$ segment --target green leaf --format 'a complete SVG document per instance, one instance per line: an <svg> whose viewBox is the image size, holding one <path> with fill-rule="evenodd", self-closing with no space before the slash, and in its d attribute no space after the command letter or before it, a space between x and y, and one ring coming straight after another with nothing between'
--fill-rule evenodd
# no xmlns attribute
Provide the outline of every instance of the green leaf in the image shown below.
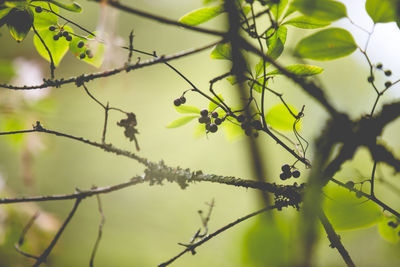
<svg viewBox="0 0 400 267"><path fill-rule="evenodd" d="M69 44L69 48L70 50L76 58L94 66L98 68L102 65L104 58L105 48L104 44L98 42L94 39L92 35L90 35L84 38L78 36L74 36ZM80 48L79 49L78 44L79 40L84 42L84 46ZM82 60L80 57L81 54L85 54L85 56ZM89 54L91 54L93 58L89 58ZM96 32L93 33L96 34Z"/></svg>
<svg viewBox="0 0 400 267"><path fill-rule="evenodd" d="M259 83L254 83L253 88L256 92L261 93L262 93L263 87L262 85L264 84L264 79L266 79L265 84L266 87L268 84L268 77L263 76L261 77L256 80ZM249 86L251 86L253 82L254 81L250 81L249 84Z"/></svg>
<svg viewBox="0 0 400 267"><path fill-rule="evenodd" d="M327 216L333 225L334 229L339 230L347 230L372 226L376 224L381 220L383 215L378 205L370 201L366 202L364 197L360 198L357 198L354 192L352 192L346 188L330 183L323 189L326 196L323 206Z"/></svg>
<svg viewBox="0 0 400 267"><path fill-rule="evenodd" d="M383 239L391 243L395 244L399 242L400 238L399 231L400 233L400 228L399 223L394 216L390 216L392 217L384 217L378 224L378 229L379 233ZM391 223L393 225L388 225Z"/></svg>
<svg viewBox="0 0 400 267"><path fill-rule="evenodd" d="M272 128L280 130L292 130L296 119L294 118L287 108L283 103L274 106L269 110L265 116L266 121ZM288 106L292 112L296 115L299 112L292 105L288 104ZM296 130L299 130L301 127L301 121L296 124Z"/></svg>
<svg viewBox="0 0 400 267"><path fill-rule="evenodd" d="M396 21L396 2L392 0L367 0L365 5L366 9L367 12L376 25L376 23L385 23L389 22Z"/></svg>
<svg viewBox="0 0 400 267"><path fill-rule="evenodd" d="M209 103L209 107L208 109L210 112L215 110L218 106L218 105L211 101ZM220 102L216 96L215 96L211 99L215 100L217 103L221 103ZM221 94L218 94L219 99L221 99L221 101L224 101L224 99Z"/></svg>
<svg viewBox="0 0 400 267"><path fill-rule="evenodd" d="M230 43L219 43L221 44L217 44L212 50L210 56L210 58L215 59L224 59L231 60L231 47Z"/></svg>
<svg viewBox="0 0 400 267"><path fill-rule="evenodd" d="M41 37L50 51L55 65L57 67L68 50L70 43L63 37L59 38L56 42L52 37L58 33L50 31L47 29L38 30L38 32ZM34 39L34 44L36 49L40 55L50 62L50 58L48 52L39 38L35 34ZM69 32L74 32L71 28L65 25L63 29Z"/></svg>
<svg viewBox="0 0 400 267"><path fill-rule="evenodd" d="M54 14L52 12L46 11L51 9L53 11L58 14L60 9L56 6L48 3L42 2L34 2L34 6L39 6L43 8L43 11L40 13L35 13L34 21L34 25L37 30L46 29L48 29L50 25L51 26L56 26L58 22L58 17ZM32 11L36 8L35 7L31 7Z"/></svg>
<svg viewBox="0 0 400 267"><path fill-rule="evenodd" d="M222 5L219 6L211 7L200 8L190 12L179 19L178 21L185 24L194 26L197 25L204 23L224 12L224 9Z"/></svg>
<svg viewBox="0 0 400 267"><path fill-rule="evenodd" d="M271 12L276 20L278 20L281 16L286 8L287 4L288 4L288 0L282 0L277 4L273 4L271 8Z"/></svg>
<svg viewBox="0 0 400 267"><path fill-rule="evenodd" d="M338 28L331 28L322 30L303 39L298 43L295 49L295 55L304 58L308 58L316 60L330 60L346 56L351 54L357 49L357 45L354 40L351 34L346 30Z"/></svg>
<svg viewBox="0 0 400 267"><path fill-rule="evenodd" d="M230 82L231 85L233 85L237 83L237 80L235 75L230 75L232 76L229 76L225 79Z"/></svg>
<svg viewBox="0 0 400 267"><path fill-rule="evenodd" d="M280 38L277 38L270 43L269 48L267 54L268 55L273 59L276 60L282 53L284 49L284 46Z"/></svg>
<svg viewBox="0 0 400 267"><path fill-rule="evenodd" d="M175 128L180 127L188 123L194 119L194 118L198 118L200 116L191 115L187 115L189 116L184 116L173 121L166 126L166 128Z"/></svg>
<svg viewBox="0 0 400 267"><path fill-rule="evenodd" d="M311 29L322 28L330 25L330 22L316 19L311 17L305 16L300 16L293 18L283 23L283 25L290 25L298 28L307 29Z"/></svg>
<svg viewBox="0 0 400 267"><path fill-rule="evenodd" d="M75 2L74 2L71 4L67 4L61 3L55 0L47 0L50 2L66 10L73 12L78 12L78 13L82 11L81 5Z"/></svg>
<svg viewBox="0 0 400 267"><path fill-rule="evenodd" d="M33 23L34 18L34 14L30 8L27 8L22 10L14 8L9 13L7 17L7 25L12 36L17 42L20 42L24 40L26 36L29 32Z"/></svg>
<svg viewBox="0 0 400 267"><path fill-rule="evenodd" d="M182 113L191 113L198 114L200 113L200 109L194 106L186 105L182 105L178 106L174 106L177 112Z"/></svg>
<svg viewBox="0 0 400 267"><path fill-rule="evenodd" d="M193 134L194 138L198 139L199 138L206 135L206 131L205 124L203 124L197 123L194 129Z"/></svg>
<svg viewBox="0 0 400 267"><path fill-rule="evenodd" d="M294 64L296 65L292 65L285 67L288 71L298 76L302 76L302 77L315 75L319 74L323 72L323 68L317 66L301 64ZM274 70L266 74L266 76L273 75L278 75L282 74L280 70Z"/></svg>
<svg viewBox="0 0 400 267"><path fill-rule="evenodd" d="M15 71L12 62L8 61L9 60L0 59L0 81L3 82L7 82L15 75Z"/></svg>
<svg viewBox="0 0 400 267"><path fill-rule="evenodd" d="M347 16L346 8L344 4L337 1L329 0L296 0L291 3L292 7L298 10L304 14L310 17L321 20L330 21L334 21Z"/></svg>
<svg viewBox="0 0 400 267"><path fill-rule="evenodd" d="M259 62L256 64L255 69L255 76L258 77L263 74L264 70L264 63L263 65L264 60L261 58ZM265 62L265 69L267 69L267 68L270 64L271 63Z"/></svg>
<svg viewBox="0 0 400 267"><path fill-rule="evenodd" d="M0 20L7 16L12 9L13 8L7 7L0 7Z"/></svg>
<svg viewBox="0 0 400 267"><path fill-rule="evenodd" d="M267 46L270 47L271 43L272 43L277 39L279 38L284 46L285 42L286 44L287 34L287 27L283 26L280 26L277 30L273 29L270 29L267 33L266 35L269 36L272 34L272 36L267 39L266 42Z"/></svg>

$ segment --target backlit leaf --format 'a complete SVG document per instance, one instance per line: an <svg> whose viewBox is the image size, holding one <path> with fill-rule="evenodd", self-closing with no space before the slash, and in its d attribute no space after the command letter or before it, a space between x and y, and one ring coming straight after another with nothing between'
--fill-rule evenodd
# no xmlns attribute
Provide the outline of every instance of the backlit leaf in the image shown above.
<svg viewBox="0 0 400 267"><path fill-rule="evenodd" d="M283 103L274 106L269 110L265 116L266 121L268 125L269 125L273 128L279 130L292 130L294 125L295 119L291 114L287 108ZM288 106L292 112L293 112L296 116L298 112L292 105L288 104ZM296 124L296 130L299 130L301 126L301 122L300 122Z"/></svg>
<svg viewBox="0 0 400 267"><path fill-rule="evenodd" d="M210 58L215 59L225 59L230 60L231 58L231 47L230 43L220 43L213 48L210 55Z"/></svg>
<svg viewBox="0 0 400 267"><path fill-rule="evenodd" d="M328 21L319 20L311 17L305 16L301 16L290 19L282 24L284 25L290 25L298 28L307 29L311 29L322 28L330 25L330 22Z"/></svg>
<svg viewBox="0 0 400 267"><path fill-rule="evenodd" d="M210 7L200 8L190 12L179 19L178 21L185 24L194 26L197 25L204 23L224 12L224 10L223 6L216 6L214 7Z"/></svg>
<svg viewBox="0 0 400 267"><path fill-rule="evenodd" d="M50 51L55 65L57 67L68 50L70 43L64 37L60 37L56 42L53 38L58 32L53 32L46 29L38 30L38 32L41 37ZM36 49L40 55L50 62L50 58L48 52L39 38L35 34L34 39L34 44ZM63 29L69 32L73 32L71 28L65 25Z"/></svg>
<svg viewBox="0 0 400 267"><path fill-rule="evenodd" d="M365 202L366 198L365 197L357 198L355 193L347 189L334 184L329 184L323 189L326 196L323 206L327 216L336 230L347 230L372 226L378 223L382 218L383 214L378 205L370 201Z"/></svg>
<svg viewBox="0 0 400 267"><path fill-rule="evenodd" d="M200 116L190 115L188 116L184 116L173 121L166 126L166 128L175 128L180 127L188 123L194 119L194 118L198 118Z"/></svg>
<svg viewBox="0 0 400 267"><path fill-rule="evenodd" d="M294 64L296 65L292 65L285 67L285 69L294 74L298 76L310 76L319 74L323 72L323 68L317 66L301 64ZM275 70L266 74L266 76L271 75L277 75L282 74L280 70Z"/></svg>
<svg viewBox="0 0 400 267"><path fill-rule="evenodd" d="M393 21L396 21L396 1L390 0L367 0L365 5L366 9L367 12L374 22L375 23L385 23Z"/></svg>
<svg viewBox="0 0 400 267"><path fill-rule="evenodd" d="M182 113L191 113L198 114L200 113L200 109L194 106L186 105L182 105L178 106L174 106L177 112Z"/></svg>
<svg viewBox="0 0 400 267"><path fill-rule="evenodd" d="M298 43L295 49L295 55L304 58L308 58L316 60L330 60L346 56L352 53L357 49L357 45L354 40L351 34L346 30L339 28L331 28L322 30L303 39Z"/></svg>
<svg viewBox="0 0 400 267"><path fill-rule="evenodd" d="M298 10L307 16L312 17L316 19L330 21L334 21L347 16L346 8L344 4L337 1L329 0L296 0L291 3L292 7Z"/></svg>
<svg viewBox="0 0 400 267"><path fill-rule="evenodd" d="M395 244L399 242L400 238L399 231L400 233L400 227L399 223L394 216L390 216L392 217L384 217L378 224L378 229L379 233L383 239L391 243Z"/></svg>

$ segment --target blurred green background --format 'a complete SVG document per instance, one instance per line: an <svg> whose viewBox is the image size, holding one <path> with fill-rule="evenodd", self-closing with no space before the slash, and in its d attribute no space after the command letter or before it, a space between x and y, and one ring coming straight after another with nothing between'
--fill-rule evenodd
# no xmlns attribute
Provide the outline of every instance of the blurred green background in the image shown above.
<svg viewBox="0 0 400 267"><path fill-rule="evenodd" d="M215 184L197 183L182 191L176 184L151 186L144 184L101 196L106 221L103 230L103 235L95 261L95 266L154 266L169 259L183 249L177 242L186 243L201 225L197 210L207 210L206 203L214 199L216 204L209 224L210 232L262 207L259 194L255 191ZM88 88L101 102L135 113L137 117L141 150L139 154L153 161L164 160L168 166L179 166L210 173L253 179L250 167L245 138L232 142L227 140L222 131L207 137L194 138L195 121L179 129L165 129L167 124L180 116L174 109L171 102L190 86L163 64L87 83ZM87 145L58 137L39 135L40 140L35 140L33 135L22 138L0 137L0 176L14 196L71 193L77 188L87 189L94 185L101 186L116 184L142 173L143 168L134 161L102 151ZM195 256L186 254L172 266L266 266L255 262L254 257L259 257L270 266L285 266L297 249L293 241L296 234L296 212L289 209L277 214L278 227L271 225L272 232L260 233L255 227L261 219L254 218L244 222L198 248ZM22 99L23 92L0 90L0 95L12 110L12 114L3 111L0 117L1 132L12 126L2 123L11 117L20 123L14 123L14 130L30 128L37 119L47 128L94 140L100 141L103 124L103 110L84 93L83 88L67 85L52 89L48 97L50 103L36 107L33 100L24 100L29 108L22 108L14 98ZM115 22L116 35L126 41L131 30L135 33L134 48L165 55L210 43L216 38L148 20L111 9L101 9L99 4L80 0L84 8L83 14L62 13L89 29L96 29L105 11L108 27ZM353 56L328 63L313 63L325 68L325 72L319 77L338 108L348 111L355 118L370 110L375 95L366 80L368 69L357 51ZM83 202L48 260L48 266L87 266L97 234L100 218L95 197ZM399 245L389 243L381 238L375 227L339 232L346 247L358 266L400 266ZM316 104L296 86L283 78L277 77L270 86L283 93L286 100L299 109L306 104L302 135L309 141L318 135L327 117L322 108ZM210 79L229 70L227 62L209 59L208 51L170 62L200 88L207 92ZM45 77L49 77L48 65L37 53L33 46L31 32L23 43L17 44L2 27L0 60L29 60L39 65ZM175 19L202 5L200 0L182 1L175 0L145 1L124 1L141 9ZM292 162L292 158L264 135L258 141L264 152L264 158L269 182L279 182L280 165ZM12 248L29 217L23 215L20 222L7 227L13 234L1 233L7 238L0 246L0 266L26 266L27 262ZM357 180L368 179L373 165L365 151L360 151L353 162L346 164L338 178ZM329 243L322 232L321 239L316 248L315 266L344 266L343 262L336 250L329 248ZM56 72L57 78L74 76L99 70L80 62L68 53ZM115 125L123 116L111 112L107 137L115 146L134 151L134 145L123 136L123 130ZM71 200L37 204L40 208L57 217L60 223L72 207ZM400 123L396 122L386 129L383 138L399 154L400 142L398 136ZM377 195L396 209L400 208L398 195L383 184L378 184ZM122 65L127 57L126 50L112 49L106 69ZM227 99L236 99L234 88L224 81L215 88ZM187 103L204 109L209 103L196 94L188 94ZM290 28L288 39L290 48L307 33ZM394 176L390 169L382 166L382 177L399 187L399 175ZM203 26L224 29L224 18L218 18ZM39 236L42 241L33 250L44 247L50 239L51 234ZM384 101L394 100L399 87L393 87L393 93L385 96ZM267 107L279 102L273 95L267 95ZM13 204L0 208L18 210L21 204ZM298 182L304 182L308 171L301 168L302 175ZM386 64L385 59L377 52L373 58ZM27 149L32 154L32 161L26 162ZM281 62L296 62L287 55ZM395 77L397 65L390 64ZM28 206L28 210L37 210L36 206ZM254 236L265 236L262 242ZM27 184L26 178L31 177L31 184Z"/></svg>

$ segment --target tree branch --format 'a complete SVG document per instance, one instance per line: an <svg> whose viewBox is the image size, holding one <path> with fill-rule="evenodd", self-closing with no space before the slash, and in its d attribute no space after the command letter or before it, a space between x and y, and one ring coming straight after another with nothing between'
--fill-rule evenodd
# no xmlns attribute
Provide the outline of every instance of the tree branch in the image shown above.
<svg viewBox="0 0 400 267"><path fill-rule="evenodd" d="M323 210L321 209L319 216L321 222L327 234L328 238L331 243L330 247L332 248L336 248L340 254L347 265L349 267L355 267L355 265L352 260L349 254L345 248L342 243L339 235L337 235L333 227L326 216Z"/></svg>

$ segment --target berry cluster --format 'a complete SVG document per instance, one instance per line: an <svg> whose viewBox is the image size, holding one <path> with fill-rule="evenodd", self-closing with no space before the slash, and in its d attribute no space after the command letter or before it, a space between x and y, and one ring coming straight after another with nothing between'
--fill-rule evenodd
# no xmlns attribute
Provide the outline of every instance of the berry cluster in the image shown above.
<svg viewBox="0 0 400 267"><path fill-rule="evenodd" d="M176 106L180 106L182 104L186 103L186 98L183 96L181 96L181 97L174 100L174 105Z"/></svg>
<svg viewBox="0 0 400 267"><path fill-rule="evenodd" d="M241 114L237 116L236 120L240 123L241 123L241 128L246 132L244 133L248 136L258 137L258 132L256 131L263 129L263 126L260 120L256 119L247 118L242 114Z"/></svg>
<svg viewBox="0 0 400 267"><path fill-rule="evenodd" d="M218 131L218 125L220 125L224 120L224 118L219 118L218 112L214 111L210 113L209 113L207 109L203 109L200 113L201 117L199 119L199 123L203 123L207 126L206 127L207 132L216 133L214 132Z"/></svg>
<svg viewBox="0 0 400 267"><path fill-rule="evenodd" d="M53 36L53 40L56 41L60 40L58 39L64 36L67 41L71 41L72 39L72 37L69 32L65 30L62 27L57 29L59 29L59 32ZM49 27L50 32L51 31L56 31L57 27L52 25L52 26Z"/></svg>
<svg viewBox="0 0 400 267"><path fill-rule="evenodd" d="M300 176L300 171L293 167L288 164L284 164L281 168L282 172L280 175L280 179L283 180L284 180L288 179L292 177L295 178L299 178Z"/></svg>
<svg viewBox="0 0 400 267"><path fill-rule="evenodd" d="M203 109L200 113L201 116L198 120L200 124L205 124L205 125L207 132L215 133L218 129L218 125L220 125L224 120L224 118L219 118L219 116L218 112L214 111L210 113L209 112L207 109Z"/></svg>
<svg viewBox="0 0 400 267"><path fill-rule="evenodd" d="M383 70L383 64L381 63L379 63L375 65L375 68L380 71L383 71L385 76L390 77L392 75L392 71L390 70ZM367 78L367 79L369 83L373 83L375 79L376 78L372 75ZM391 86L392 84L392 82L390 81L386 81L384 84L385 87L387 88Z"/></svg>

